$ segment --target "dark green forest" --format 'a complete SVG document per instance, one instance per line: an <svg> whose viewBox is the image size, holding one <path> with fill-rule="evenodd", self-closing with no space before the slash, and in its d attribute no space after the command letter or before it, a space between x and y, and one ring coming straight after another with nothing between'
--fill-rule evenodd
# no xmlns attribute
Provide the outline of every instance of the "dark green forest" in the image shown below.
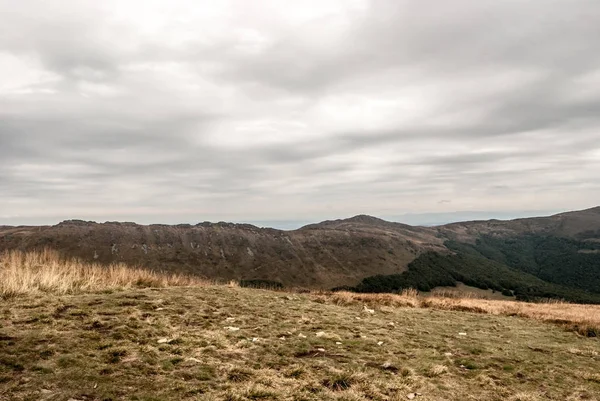
<svg viewBox="0 0 600 401"><path fill-rule="evenodd" d="M448 241L445 246L455 251L484 258L501 263L512 268L535 276L545 281L563 286L572 287L582 289L600 294L600 242L578 240L552 236L530 235L524 235L518 237L504 238L489 236L483 236L474 244L467 244Z"/></svg>
<svg viewBox="0 0 600 401"><path fill-rule="evenodd" d="M600 294L546 281L531 273L510 267L502 263L486 258L475 249L467 247L463 250L461 245L455 254L442 254L431 252L422 255L409 264L408 270L400 274L392 275L379 275L366 278L360 284L353 288L345 288L358 292L376 293L381 292L397 292L409 288L414 288L420 291L428 291L438 286L453 286L460 282L474 287L502 292L506 295L515 295L518 300L533 301L550 298L563 299L571 302L584 303L600 303Z"/></svg>

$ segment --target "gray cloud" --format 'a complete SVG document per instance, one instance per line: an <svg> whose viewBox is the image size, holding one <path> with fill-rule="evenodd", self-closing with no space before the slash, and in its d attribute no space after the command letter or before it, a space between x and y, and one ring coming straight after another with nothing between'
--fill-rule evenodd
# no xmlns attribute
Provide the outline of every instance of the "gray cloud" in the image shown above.
<svg viewBox="0 0 600 401"><path fill-rule="evenodd" d="M250 3L239 1L200 4L190 1L160 2L0 1L0 223L31 222L75 217L105 220L174 221L227 220L261 221L286 219L304 221L366 213L391 216L406 213L494 210L497 214L525 210L562 210L593 206L600 197L600 188L595 172L600 169L600 59L595 39L600 36L600 7L596 1L472 1L438 2L329 0L285 5L268 0Z"/></svg>

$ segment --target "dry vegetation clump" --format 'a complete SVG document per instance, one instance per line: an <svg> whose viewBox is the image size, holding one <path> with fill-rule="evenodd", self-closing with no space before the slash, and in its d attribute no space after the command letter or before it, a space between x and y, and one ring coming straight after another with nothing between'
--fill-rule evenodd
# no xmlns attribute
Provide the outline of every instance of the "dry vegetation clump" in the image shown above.
<svg viewBox="0 0 600 401"><path fill-rule="evenodd" d="M135 268L119 263L112 264L107 266L99 264L89 263L76 259L64 259L57 251L46 249L38 252L9 251L0 254L0 297L5 299L11 297L42 292L57 294L70 294L91 291L98 291L110 289L122 289L136 287L159 287L201 285L207 283L196 277L177 274L168 274L155 272L140 268Z"/></svg>
<svg viewBox="0 0 600 401"><path fill-rule="evenodd" d="M329 292L331 291L318 291L313 293L318 301L331 302L337 305L347 306L361 303L372 307L377 306L410 307L420 307L420 301L417 291L413 289L407 289L400 294L380 293L356 293L345 291Z"/></svg>
<svg viewBox="0 0 600 401"><path fill-rule="evenodd" d="M557 301L552 301L537 303L497 300L490 300L474 298L452 298L437 296L422 297L414 290L407 290L399 294L365 294L346 292L318 292L313 294L319 302L329 302L339 305L353 305L360 304L367 305L373 308L380 306L431 308L439 310L448 310L508 316L518 316L561 325L589 337L600 337L600 305L591 305L573 304Z"/></svg>
<svg viewBox="0 0 600 401"><path fill-rule="evenodd" d="M458 298L462 299L465 298L469 298L486 299L486 295L478 294L474 292L468 291L463 291L444 288L435 288L430 291L430 296L436 297L447 298Z"/></svg>

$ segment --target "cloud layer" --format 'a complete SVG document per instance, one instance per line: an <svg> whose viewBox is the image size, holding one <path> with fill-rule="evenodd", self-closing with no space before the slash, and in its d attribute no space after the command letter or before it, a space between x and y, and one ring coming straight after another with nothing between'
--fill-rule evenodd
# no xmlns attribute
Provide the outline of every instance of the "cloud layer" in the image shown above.
<svg viewBox="0 0 600 401"><path fill-rule="evenodd" d="M600 53L596 42L600 34L600 5L596 0L532 1L399 1L326 0L295 2L265 1L70 1L0 0L0 222L75 218L166 221L239 220L314 220L366 213L378 215L475 210L507 211L581 208L596 205L600 197Z"/></svg>

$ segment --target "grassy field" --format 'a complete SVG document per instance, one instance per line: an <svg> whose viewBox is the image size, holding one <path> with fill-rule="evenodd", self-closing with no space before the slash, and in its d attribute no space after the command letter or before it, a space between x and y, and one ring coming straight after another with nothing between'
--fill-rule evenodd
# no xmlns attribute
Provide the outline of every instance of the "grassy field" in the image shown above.
<svg viewBox="0 0 600 401"><path fill-rule="evenodd" d="M560 313L566 321L582 320L582 314L598 314L596 307L562 304L540 305L470 299L421 298L412 293L401 295L366 295L343 293L299 294L214 285L170 286L162 288L139 288L132 272L127 280L84 291L75 285L70 292L55 286L41 288L34 284L30 293L25 290L7 297L0 303L0 400L361 400L600 400L600 341L581 335L563 322L546 323ZM169 284L158 279L157 285Z"/></svg>

